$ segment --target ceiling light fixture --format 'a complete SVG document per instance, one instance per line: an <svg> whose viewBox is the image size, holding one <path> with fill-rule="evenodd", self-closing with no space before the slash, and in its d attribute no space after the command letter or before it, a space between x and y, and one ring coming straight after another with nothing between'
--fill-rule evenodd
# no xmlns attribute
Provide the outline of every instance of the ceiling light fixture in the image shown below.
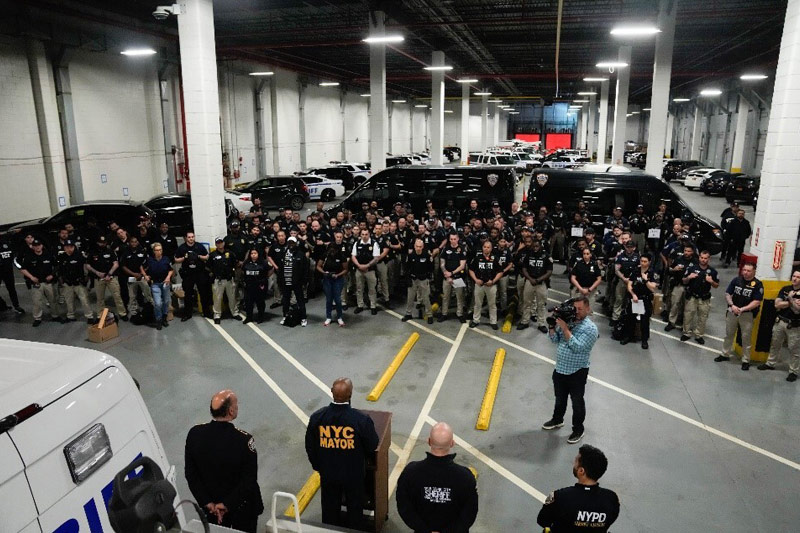
<svg viewBox="0 0 800 533"><path fill-rule="evenodd" d="M502 103L502 99L489 99L491 100L487 100L487 102L492 103Z"/></svg>
<svg viewBox="0 0 800 533"><path fill-rule="evenodd" d="M722 94L722 91L719 89L709 88L711 89L704 89L700 91L700 95L703 96L718 96Z"/></svg>
<svg viewBox="0 0 800 533"><path fill-rule="evenodd" d="M597 92L591 91L581 91L583 92L578 92L577 95L582 96L586 96L597 95Z"/></svg>
<svg viewBox="0 0 800 533"><path fill-rule="evenodd" d="M588 103L591 101L587 99L578 99L573 101L575 103Z"/></svg>
<svg viewBox="0 0 800 533"><path fill-rule="evenodd" d="M484 92L478 92L472 93L476 96L490 96L493 94L490 92L482 91Z"/></svg>
<svg viewBox="0 0 800 533"><path fill-rule="evenodd" d="M673 102L678 103L688 102L692 99L688 98L673 98Z"/></svg>
<svg viewBox="0 0 800 533"><path fill-rule="evenodd" d="M370 36L361 40L364 42L370 44L375 44L396 43L403 42L405 38L401 35L387 35L383 36Z"/></svg>
<svg viewBox="0 0 800 533"><path fill-rule="evenodd" d="M428 108L428 105L424 104L418 104L413 107L417 108Z"/></svg>
<svg viewBox="0 0 800 533"><path fill-rule="evenodd" d="M641 37L650 36L661 32L660 29L653 26L620 26L613 28L610 32L610 34L617 37Z"/></svg>
<svg viewBox="0 0 800 533"><path fill-rule="evenodd" d="M392 103L396 103L398 104L402 103L406 103L406 100L402 99L395 99L397 100L392 100Z"/></svg>
<svg viewBox="0 0 800 533"><path fill-rule="evenodd" d="M369 97L372 95L369 93L364 93L359 96L363 97Z"/></svg>
<svg viewBox="0 0 800 533"><path fill-rule="evenodd" d="M643 108L642 111L651 111L651 108Z"/></svg>
<svg viewBox="0 0 800 533"><path fill-rule="evenodd" d="M441 65L443 66L428 66L424 67L424 70L429 71L449 71L453 69L453 67L451 66Z"/></svg>
<svg viewBox="0 0 800 533"><path fill-rule="evenodd" d="M465 79L459 79L455 81L458 83L476 83L480 80L477 79L469 78Z"/></svg>
<svg viewBox="0 0 800 533"><path fill-rule="evenodd" d="M568 109L577 110L582 109L583 106L579 105L570 105Z"/></svg>
<svg viewBox="0 0 800 533"><path fill-rule="evenodd" d="M631 115L635 115L640 114L640 111L633 111L629 114Z"/></svg>
<svg viewBox="0 0 800 533"><path fill-rule="evenodd" d="M602 82L610 80L608 79L610 78L602 77L586 77L582 79L585 82Z"/></svg>
<svg viewBox="0 0 800 533"><path fill-rule="evenodd" d="M338 86L340 85L339 82L323 82L319 83L319 86L324 87L329 87Z"/></svg>
<svg viewBox="0 0 800 533"><path fill-rule="evenodd" d="M122 55L129 56L146 56L153 55L157 53L155 49L149 48L130 48L132 49L127 49L120 52Z"/></svg>
<svg viewBox="0 0 800 533"><path fill-rule="evenodd" d="M768 77L767 75L759 74L744 74L740 76L740 79L746 81L753 81L767 79Z"/></svg>
<svg viewBox="0 0 800 533"><path fill-rule="evenodd" d="M262 71L258 72L252 72L248 74L251 76L270 76L274 75L274 72L270 71Z"/></svg>
<svg viewBox="0 0 800 533"><path fill-rule="evenodd" d="M516 111L512 111L508 113L511 115L517 115L521 113Z"/></svg>
<svg viewBox="0 0 800 533"><path fill-rule="evenodd" d="M633 114L630 113L626 114L626 117L631 117L632 115Z"/></svg>
<svg viewBox="0 0 800 533"><path fill-rule="evenodd" d="M444 110L444 113L453 113L453 110Z"/></svg>
<svg viewBox="0 0 800 533"><path fill-rule="evenodd" d="M596 68L624 68L629 66L628 63L617 61L601 61L596 64Z"/></svg>

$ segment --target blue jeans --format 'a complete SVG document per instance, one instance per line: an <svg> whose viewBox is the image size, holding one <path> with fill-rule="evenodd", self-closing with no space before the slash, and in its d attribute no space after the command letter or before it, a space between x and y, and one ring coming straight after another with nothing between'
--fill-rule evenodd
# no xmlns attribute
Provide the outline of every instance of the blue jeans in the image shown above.
<svg viewBox="0 0 800 533"><path fill-rule="evenodd" d="M171 291L169 284L153 282L151 286L151 291L154 303L154 311L155 321L158 323L162 322L167 317L169 308Z"/></svg>
<svg viewBox="0 0 800 533"><path fill-rule="evenodd" d="M337 320L343 317L342 309L341 295L345 280L344 277L333 278L331 277L325 277L322 284L324 293L326 297L326 318L331 319L333 305L335 302L337 314Z"/></svg>

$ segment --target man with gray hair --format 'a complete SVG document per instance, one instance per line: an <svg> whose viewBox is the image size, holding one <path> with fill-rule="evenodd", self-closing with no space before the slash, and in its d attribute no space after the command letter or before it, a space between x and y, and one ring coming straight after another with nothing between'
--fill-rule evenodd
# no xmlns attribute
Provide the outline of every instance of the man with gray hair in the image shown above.
<svg viewBox="0 0 800 533"><path fill-rule="evenodd" d="M450 452L455 443L452 428L446 423L440 422L432 427L428 441L430 448L426 459L408 464L399 477L396 496L398 511L405 524L415 532L467 532L475 521L478 510L478 498L476 480L469 469L454 462L455 454Z"/></svg>

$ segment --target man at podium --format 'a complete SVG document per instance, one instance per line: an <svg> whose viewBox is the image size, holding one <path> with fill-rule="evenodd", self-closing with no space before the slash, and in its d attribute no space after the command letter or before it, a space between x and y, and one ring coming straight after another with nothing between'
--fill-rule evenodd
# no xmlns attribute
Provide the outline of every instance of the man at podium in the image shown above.
<svg viewBox="0 0 800 533"><path fill-rule="evenodd" d="M373 421L369 416L351 407L350 403L353 386L349 378L339 378L332 385L333 402L311 415L307 429L305 442L306 450L312 468L320 473L322 518L323 523L357 529L361 527L363 519L365 461L376 450L379 440ZM347 508L346 520L342 521L340 509L343 497Z"/></svg>

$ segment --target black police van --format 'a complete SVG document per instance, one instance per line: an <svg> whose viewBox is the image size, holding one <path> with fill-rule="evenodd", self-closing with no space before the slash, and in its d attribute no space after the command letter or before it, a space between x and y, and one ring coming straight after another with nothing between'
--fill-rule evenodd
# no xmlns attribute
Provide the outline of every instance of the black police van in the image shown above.
<svg viewBox="0 0 800 533"><path fill-rule="evenodd" d="M387 214L391 212L395 202L409 203L416 215L424 212L426 200L432 200L436 209L443 209L449 200L453 200L455 208L462 211L468 209L471 199L477 200L480 209L489 209L492 202L496 200L505 212L509 212L514 199L517 174L514 168L484 166L480 167L466 166L451 167L443 166L402 165L388 168L371 176L343 201L328 211L334 213L346 208L355 213L360 212L362 203L377 202L378 208Z"/></svg>
<svg viewBox="0 0 800 533"><path fill-rule="evenodd" d="M696 213L677 195L665 181L651 175L641 174L616 174L550 169L543 169L532 174L527 200L531 207L544 205L551 211L557 201L562 201L565 212L572 213L576 210L579 201L585 202L587 210L592 214L593 224L599 235L603 235L603 227L605 219L610 216L614 207L622 207L624 216L634 213L637 205L642 204L646 214L655 213L660 203L665 202L667 211L677 217L694 219L692 238L701 250L707 250L713 255L719 253L722 247L722 233L719 225Z"/></svg>

